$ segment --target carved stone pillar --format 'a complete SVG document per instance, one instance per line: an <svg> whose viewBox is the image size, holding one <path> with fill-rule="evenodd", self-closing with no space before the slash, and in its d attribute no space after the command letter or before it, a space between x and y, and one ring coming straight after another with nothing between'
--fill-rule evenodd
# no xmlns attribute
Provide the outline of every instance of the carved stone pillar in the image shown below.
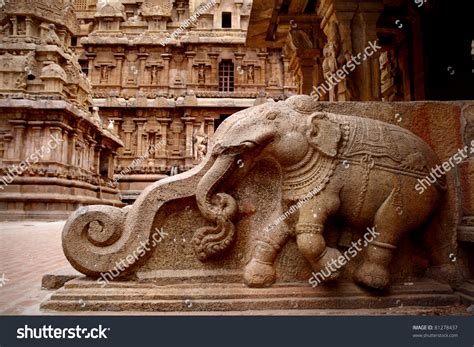
<svg viewBox="0 0 474 347"><path fill-rule="evenodd" d="M28 149L28 154L24 154L25 156L30 154L34 152L35 150L39 150L43 146L47 146L47 141L43 141L44 139L42 135L43 129L44 128L40 125L35 125L30 128L31 132L28 137L32 136L31 137L32 141L32 145ZM43 149L42 158L39 159L41 160L45 160L49 159L49 155L48 151L44 150Z"/></svg>
<svg viewBox="0 0 474 347"><path fill-rule="evenodd" d="M123 87L124 83L123 75L123 63L125 56L126 55L122 52L117 52L119 53L114 53L114 56L117 62L117 67L115 72L116 74L114 80L115 83L113 84L117 84Z"/></svg>
<svg viewBox="0 0 474 347"><path fill-rule="evenodd" d="M25 18L26 35L27 36L31 36L32 34L32 27L33 21L30 16Z"/></svg>
<svg viewBox="0 0 474 347"><path fill-rule="evenodd" d="M157 118L157 121L160 123L161 127L160 134L161 132L161 145L157 154L158 154L158 158L166 158L167 150L167 136L168 124L172 121L168 118Z"/></svg>
<svg viewBox="0 0 474 347"><path fill-rule="evenodd" d="M122 130L124 134L124 148L123 153L124 155L128 155L132 154L131 145L132 134L135 129L135 124L132 119L128 118L127 118L123 121L122 126Z"/></svg>
<svg viewBox="0 0 474 347"><path fill-rule="evenodd" d="M95 148L97 143L95 140L91 139L90 143L89 152L89 159L88 170L95 173L97 172L97 169L95 157Z"/></svg>
<svg viewBox="0 0 474 347"><path fill-rule="evenodd" d="M17 16L14 16L10 19L12 23L12 32L13 30L12 35L14 36L18 35L18 23Z"/></svg>
<svg viewBox="0 0 474 347"><path fill-rule="evenodd" d="M166 86L169 88L169 82L168 84L169 76L169 70L170 60L172 56L171 54L165 53L166 54L161 54L161 56L164 62L164 66L162 75L161 76L161 85Z"/></svg>
<svg viewBox="0 0 474 347"><path fill-rule="evenodd" d="M69 138L69 132L66 130L64 130L62 134L62 138L63 140L62 145L61 158L61 162L64 164L68 164Z"/></svg>
<svg viewBox="0 0 474 347"><path fill-rule="evenodd" d="M92 82L93 80L94 65L94 61L96 56L96 53L91 52L88 52L87 51L86 56L88 60L88 76L90 81Z"/></svg>
<svg viewBox="0 0 474 347"><path fill-rule="evenodd" d="M144 151L143 146L143 145L144 125L146 121L146 118L134 118L134 120L137 125L137 147L135 155L138 156L142 156Z"/></svg>
<svg viewBox="0 0 474 347"><path fill-rule="evenodd" d="M208 132L206 132L209 138L209 139L213 136L214 132L214 119L212 118L205 118L204 120L206 125L207 131Z"/></svg>
<svg viewBox="0 0 474 347"><path fill-rule="evenodd" d="M291 82L290 77L289 67L290 59L284 55L282 55L283 67L283 86L286 93L286 89L290 87Z"/></svg>
<svg viewBox="0 0 474 347"><path fill-rule="evenodd" d="M235 15L234 13L235 19L235 23L233 27L233 28L237 29L241 29L241 10L243 3L240 2L240 3L236 1L235 4Z"/></svg>
<svg viewBox="0 0 474 347"><path fill-rule="evenodd" d="M51 149L51 151L50 160L58 162L61 162L61 158L63 142L60 142L60 143L53 145L57 147ZM48 141L54 141L54 139L62 139L62 129L59 127L50 127L49 130L50 136L48 137Z"/></svg>
<svg viewBox="0 0 474 347"><path fill-rule="evenodd" d="M149 54L144 52L144 50L141 50L141 52L137 54L139 58L139 68L138 85L142 85L146 83L145 77L145 73L146 61L149 55Z"/></svg>
<svg viewBox="0 0 474 347"><path fill-rule="evenodd" d="M376 24L383 6L379 3L374 3L364 2L360 4L358 12L356 13L352 22L352 36L357 39L352 42L354 56L359 53L363 54L366 49L372 45L369 44L377 41L377 37ZM380 67L379 61L380 51L374 52L372 47L370 50L371 56L361 62L360 66L354 71L355 81L358 88L359 96L359 101L369 101L380 100Z"/></svg>
<svg viewBox="0 0 474 347"><path fill-rule="evenodd" d="M186 139L185 158L193 158L193 130L195 119L195 117L190 117L186 116L181 119L185 122L185 133Z"/></svg>
<svg viewBox="0 0 474 347"><path fill-rule="evenodd" d="M114 171L114 158L116 157L117 153L118 152L113 151L109 151L109 155L107 156L108 164L107 176L109 179L113 179Z"/></svg>
<svg viewBox="0 0 474 347"><path fill-rule="evenodd" d="M68 164L74 166L76 165L76 147L78 135L77 132L73 132L75 133L72 133L71 140L69 144L69 157Z"/></svg>
<svg viewBox="0 0 474 347"><path fill-rule="evenodd" d="M94 156L94 164L95 162L94 172L95 174L100 175L100 156L102 149L99 145L97 145L93 147L95 147ZM100 179L99 181L99 186L100 184Z"/></svg>
<svg viewBox="0 0 474 347"><path fill-rule="evenodd" d="M314 71L314 67L316 63L315 58L319 55L320 51L317 49L306 49L298 53L298 58L300 74L301 78L299 88L300 93L309 95L313 90L313 86L318 82L317 79L313 78Z"/></svg>
<svg viewBox="0 0 474 347"><path fill-rule="evenodd" d="M241 52L234 52L236 70L235 77L236 77L236 81L235 85L236 89L240 87L241 87L241 85L245 83L243 71L244 72L245 70L243 66L243 59L245 55L245 53Z"/></svg>
<svg viewBox="0 0 474 347"><path fill-rule="evenodd" d="M52 152L56 150L52 148L49 141L52 139L51 135L52 135L49 127L45 127L44 129L40 127L39 126L38 137L38 144L37 148L44 148L43 154L41 159L45 161L49 161L51 160L53 155ZM48 148L48 150L45 149Z"/></svg>
<svg viewBox="0 0 474 347"><path fill-rule="evenodd" d="M209 52L208 55L211 60L211 73L210 84L213 84L218 85L217 66L217 59L219 55L219 53L213 52Z"/></svg>
<svg viewBox="0 0 474 347"><path fill-rule="evenodd" d="M184 129L184 125L179 117L174 117L174 118L170 125L171 137L172 144L171 151L171 155L174 157L178 158L182 156L181 147L181 134Z"/></svg>
<svg viewBox="0 0 474 347"><path fill-rule="evenodd" d="M192 51L185 52L185 53L187 60L187 85L195 83L194 79L193 81L194 70L193 68L194 58L196 54L196 52Z"/></svg>
<svg viewBox="0 0 474 347"><path fill-rule="evenodd" d="M11 155L10 158L15 159L19 159L24 157L25 155L24 140L25 129L26 129L24 125L17 125L15 126L14 127L14 155Z"/></svg>
<svg viewBox="0 0 474 347"><path fill-rule="evenodd" d="M268 53L264 52L260 52L262 53L258 53L257 55L260 61L260 66L261 66L259 79L258 84L265 85L266 87L266 62L268 55Z"/></svg>
<svg viewBox="0 0 474 347"><path fill-rule="evenodd" d="M91 154L90 150L92 137L88 136L85 136L85 140L84 159L83 168L88 171L89 171L91 164Z"/></svg>

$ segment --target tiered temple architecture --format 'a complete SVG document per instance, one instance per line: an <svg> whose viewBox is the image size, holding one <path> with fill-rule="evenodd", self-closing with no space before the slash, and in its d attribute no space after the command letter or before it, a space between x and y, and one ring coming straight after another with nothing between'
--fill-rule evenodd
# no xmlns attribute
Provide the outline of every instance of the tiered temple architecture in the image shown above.
<svg viewBox="0 0 474 347"><path fill-rule="evenodd" d="M425 3L407 0L235 0L6 0L0 7L0 167L4 179L0 185L0 217L65 217L78 206L98 203L116 205L131 203L145 187L156 180L188 170L198 164L206 154L208 144L215 130L223 120L234 112L271 100L283 100L294 94L309 94L376 39L381 48L321 97L320 101L377 101L466 100L474 99L472 82L473 58L470 51L474 36L469 26L468 8L450 7L433 0ZM56 135L63 139L58 150L52 151L17 174L9 172ZM453 49L439 50L440 38L452 43ZM467 132L472 121L466 116ZM449 19L449 25L436 25Z"/></svg>
<svg viewBox="0 0 474 347"><path fill-rule="evenodd" d="M251 5L250 0L184 1L161 0L96 2L83 0L76 3L76 8L80 29L74 40L76 52L83 70L88 76L92 84L94 103L103 119L122 139L124 145L119 151L114 165L123 201L132 202L145 186L163 177L188 170L200 162L206 152L208 140L222 121L234 112L271 98L276 100L283 99L296 92L296 86L288 69L290 61L282 55L279 49L255 48L249 49L244 46Z"/></svg>
<svg viewBox="0 0 474 347"><path fill-rule="evenodd" d="M79 29L72 2L40 0L4 1L0 9L0 173L2 177L0 184L0 218L64 218L81 205L102 203L119 206L123 204L118 197L117 187L109 184L113 178L113 161L122 142L117 135L105 128L99 116L90 112L92 103L90 82L82 71L76 56L71 49L71 39Z"/></svg>
<svg viewBox="0 0 474 347"><path fill-rule="evenodd" d="M296 86L288 69L288 62L279 49L248 49L244 47L251 6L251 2L225 0L201 4L197 1L121 1L62 0L20 1L6 0L0 11L2 29L0 39L0 108L0 166L6 182L0 188L0 215L4 218L63 218L79 206L99 203L117 205L132 202L144 187L161 178L187 170L199 163L206 153L209 138L222 121L232 113L269 99L283 99L296 92ZM9 173L49 140L52 135L62 138L61 146L17 173ZM194 14L199 14L180 28L181 23Z"/></svg>

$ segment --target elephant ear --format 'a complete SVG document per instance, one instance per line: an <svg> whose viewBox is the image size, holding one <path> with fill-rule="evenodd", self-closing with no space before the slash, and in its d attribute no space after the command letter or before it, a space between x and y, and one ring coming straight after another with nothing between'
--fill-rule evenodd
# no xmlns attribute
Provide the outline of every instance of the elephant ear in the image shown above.
<svg viewBox="0 0 474 347"><path fill-rule="evenodd" d="M319 151L330 157L336 157L339 142L341 137L341 132L340 125L332 121L325 113L318 112L311 115L308 121L308 126L307 131L308 141Z"/></svg>

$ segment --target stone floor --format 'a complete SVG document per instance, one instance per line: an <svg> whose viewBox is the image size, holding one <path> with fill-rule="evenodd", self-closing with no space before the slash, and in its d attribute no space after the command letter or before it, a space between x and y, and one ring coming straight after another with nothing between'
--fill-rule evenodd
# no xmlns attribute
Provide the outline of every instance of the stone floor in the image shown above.
<svg viewBox="0 0 474 347"><path fill-rule="evenodd" d="M23 221L19 222L0 222L0 315L21 315L58 314L54 312L43 312L39 310L39 304L53 292L41 289L41 279L44 274L69 271L74 272L63 254L61 244L61 231L65 221L46 222L30 221ZM292 310L286 314L297 315L388 315L396 314L439 315L473 315L473 308L468 309L464 306L438 308L426 307L401 307L379 310ZM286 313L278 310L265 310L267 311L223 312L216 313L220 315L281 315ZM129 314L140 315L147 315L151 314L170 315L177 314L172 312L158 312L154 313L136 312L111 312L106 314L121 315ZM178 312L179 315L215 315L215 312L190 312ZM60 313L65 314L86 315L90 314L99 315L104 313L82 311L76 312Z"/></svg>
<svg viewBox="0 0 474 347"><path fill-rule="evenodd" d="M38 314L38 304L51 293L41 289L41 279L44 274L70 266L62 251L61 242L61 231L65 221L59 221L51 222L27 221L19 222L0 222L0 314L6 315L29 314Z"/></svg>

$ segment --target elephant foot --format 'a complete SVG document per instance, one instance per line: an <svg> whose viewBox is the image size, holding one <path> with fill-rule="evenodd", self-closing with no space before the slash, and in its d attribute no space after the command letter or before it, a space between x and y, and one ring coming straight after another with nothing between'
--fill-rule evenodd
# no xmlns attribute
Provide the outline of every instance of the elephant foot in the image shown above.
<svg viewBox="0 0 474 347"><path fill-rule="evenodd" d="M338 258L342 255L338 249L328 247L322 257L318 260L318 264L314 270L323 273L325 276L324 282L337 280L340 275L339 267L335 266L336 270L330 264L334 264ZM325 275L327 271L330 275Z"/></svg>
<svg viewBox="0 0 474 347"><path fill-rule="evenodd" d="M244 273L244 281L247 286L252 287L267 287L273 284L276 276L274 267L268 263L262 262L256 259L252 259L245 268Z"/></svg>
<svg viewBox="0 0 474 347"><path fill-rule="evenodd" d="M386 267L378 264L372 263L366 263L364 262L356 271L354 275L354 279L357 283L373 288L381 290L387 288L390 282L390 275Z"/></svg>

